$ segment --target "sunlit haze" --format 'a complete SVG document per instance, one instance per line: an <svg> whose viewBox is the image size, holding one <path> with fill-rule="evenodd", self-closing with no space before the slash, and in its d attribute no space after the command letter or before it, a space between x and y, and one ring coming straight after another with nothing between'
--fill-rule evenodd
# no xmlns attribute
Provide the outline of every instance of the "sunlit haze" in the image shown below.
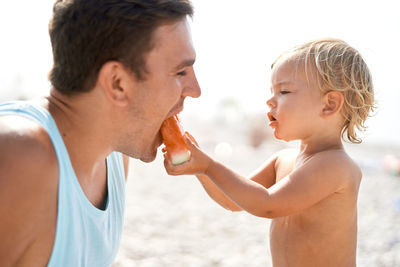
<svg viewBox="0 0 400 267"><path fill-rule="evenodd" d="M197 53L195 67L202 92L201 98L187 101L184 113L196 113L207 118L215 116L221 103L231 101L244 113L265 112L266 108L265 102L268 96L270 66L273 60L283 51L293 46L315 38L332 37L343 39L360 51L372 71L378 103L377 115L370 119L366 141L384 143L393 142L400 144L397 99L400 99L400 84L397 79L399 71L398 64L400 57L398 50L400 46L400 19L398 5L396 0L367 1L363 0L308 1L222 0L194 0L195 14L192 24L192 33ZM46 94L50 86L47 78L52 62L51 49L47 29L52 10L53 1L24 1L9 1L3 4L0 13L0 101L14 99L23 97L27 98Z"/></svg>

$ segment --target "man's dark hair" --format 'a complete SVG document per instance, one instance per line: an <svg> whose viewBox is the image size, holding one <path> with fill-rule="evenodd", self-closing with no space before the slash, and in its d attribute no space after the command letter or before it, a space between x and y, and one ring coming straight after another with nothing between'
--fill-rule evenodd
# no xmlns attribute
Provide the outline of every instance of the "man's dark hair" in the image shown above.
<svg viewBox="0 0 400 267"><path fill-rule="evenodd" d="M54 65L49 75L50 81L55 89L66 95L90 91L94 86L98 76L98 72L105 63L112 60L118 61L134 73L139 80L143 80L146 72L145 56L154 46L152 36L155 29L162 24L177 21L193 14L193 8L189 0L57 0L53 8L53 17L49 25L49 32L53 50Z"/></svg>

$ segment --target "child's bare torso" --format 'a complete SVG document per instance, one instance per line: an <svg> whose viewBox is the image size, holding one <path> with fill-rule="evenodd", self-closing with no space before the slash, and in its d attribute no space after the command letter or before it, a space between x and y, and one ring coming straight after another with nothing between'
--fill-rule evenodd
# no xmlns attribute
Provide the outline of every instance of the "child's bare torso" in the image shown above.
<svg viewBox="0 0 400 267"><path fill-rule="evenodd" d="M270 232L270 243L273 265L275 267L339 267L351 267L356 266L357 224L357 196L361 177L355 177L354 182L349 183L349 186L340 191L333 194L307 209L292 215L273 219L271 223ZM280 159L279 166L276 170L276 180L278 181L292 172L295 165L296 154L291 154L289 158Z"/></svg>

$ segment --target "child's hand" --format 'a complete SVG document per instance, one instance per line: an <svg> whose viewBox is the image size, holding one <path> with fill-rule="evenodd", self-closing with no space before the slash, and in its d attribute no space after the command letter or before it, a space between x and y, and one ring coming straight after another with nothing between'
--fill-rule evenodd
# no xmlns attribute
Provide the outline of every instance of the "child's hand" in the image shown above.
<svg viewBox="0 0 400 267"><path fill-rule="evenodd" d="M196 141L188 132L185 132L184 138L186 143L191 151L191 156L190 160L184 163L177 165L173 165L167 151L164 149L162 150L164 154L164 165L166 170L169 175L195 174L200 174L205 172L212 161L210 157L200 150Z"/></svg>

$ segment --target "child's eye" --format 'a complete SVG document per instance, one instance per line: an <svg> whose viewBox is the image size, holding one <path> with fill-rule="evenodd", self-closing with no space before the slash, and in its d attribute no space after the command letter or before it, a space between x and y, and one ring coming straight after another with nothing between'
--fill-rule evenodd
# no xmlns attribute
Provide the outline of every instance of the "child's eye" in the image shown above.
<svg viewBox="0 0 400 267"><path fill-rule="evenodd" d="M280 94L284 95L285 94L287 94L291 92L286 90L281 90L280 93Z"/></svg>

